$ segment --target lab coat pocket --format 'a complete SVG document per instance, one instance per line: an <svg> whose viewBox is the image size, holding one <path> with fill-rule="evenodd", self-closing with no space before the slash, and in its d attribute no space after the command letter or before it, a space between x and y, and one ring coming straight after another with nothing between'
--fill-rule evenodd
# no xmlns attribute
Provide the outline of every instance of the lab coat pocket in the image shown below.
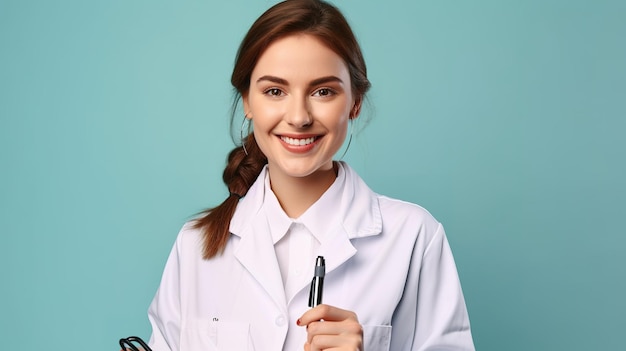
<svg viewBox="0 0 626 351"><path fill-rule="evenodd" d="M254 351L250 341L249 328L249 323L231 322L225 322L214 320L199 320L189 324L186 330L182 330L181 341L181 350L196 351L227 351L231 350Z"/></svg>
<svg viewBox="0 0 626 351"><path fill-rule="evenodd" d="M389 351L392 326L382 325L363 325L363 336L364 350L377 351Z"/></svg>

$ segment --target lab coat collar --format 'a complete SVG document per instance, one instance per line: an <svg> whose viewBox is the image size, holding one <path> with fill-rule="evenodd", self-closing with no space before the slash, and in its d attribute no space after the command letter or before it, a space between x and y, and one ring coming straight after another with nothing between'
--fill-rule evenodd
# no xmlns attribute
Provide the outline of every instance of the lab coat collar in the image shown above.
<svg viewBox="0 0 626 351"><path fill-rule="evenodd" d="M263 210L268 218L271 218L271 221L268 221L269 227L274 245L284 237L290 228L294 220L290 218L284 211L275 195L271 189L268 171L265 172L264 187Z"/></svg>
<svg viewBox="0 0 626 351"><path fill-rule="evenodd" d="M267 216L261 211L265 194L264 180L267 172L267 165L261 173L244 198L240 201L230 224L230 233L241 238L235 250L235 256L240 262L258 281L281 309L286 307L286 301L283 284L275 252ZM345 173L344 183L341 192L336 225L337 231L329 240L324 240L319 249L321 255L325 256L327 265L327 275L345 262L357 252L356 248L352 245L351 240L367 237L380 234L382 230L382 219L377 195L371 191L361 178L344 162L337 162Z"/></svg>
<svg viewBox="0 0 626 351"><path fill-rule="evenodd" d="M341 161L337 163L344 170L345 174L341 204L339 209L343 227L349 239L361 238L379 234L382 232L382 217L377 194L372 191L358 175L355 171L344 162Z"/></svg>
<svg viewBox="0 0 626 351"><path fill-rule="evenodd" d="M339 160L338 164L345 173L340 205L338 211L342 229L348 239L355 239L380 234L382 230L382 219L377 195L372 191L350 166ZM243 237L253 218L258 215L262 207L265 194L264 182L267 171L267 165L263 169L255 182L251 187L245 197L240 201L230 224L230 232L235 235Z"/></svg>
<svg viewBox="0 0 626 351"><path fill-rule="evenodd" d="M341 223L342 230L349 239L361 238L379 234L382 230L382 219L377 196L348 164L339 160L338 164L345 174L342 187L341 202L338 210ZM250 228L251 219L258 215L263 205L263 199L265 195L264 183L267 171L266 165L246 195L239 203L230 224L230 232L242 238L246 228Z"/></svg>
<svg viewBox="0 0 626 351"><path fill-rule="evenodd" d="M337 204L341 204L341 200L345 183L345 171L340 165L337 170L337 176L331 185L314 204L313 204L296 220L305 226L320 244L324 245L336 235L338 231L342 232L341 219L341 214L337 212Z"/></svg>

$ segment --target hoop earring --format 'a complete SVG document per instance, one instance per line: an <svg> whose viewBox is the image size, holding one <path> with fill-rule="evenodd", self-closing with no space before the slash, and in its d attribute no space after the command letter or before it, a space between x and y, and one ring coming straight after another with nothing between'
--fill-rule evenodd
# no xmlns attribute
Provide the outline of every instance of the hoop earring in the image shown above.
<svg viewBox="0 0 626 351"><path fill-rule="evenodd" d="M352 139L353 135L353 131L354 119L350 118L349 123L349 137L347 146L343 153L339 159L341 161L346 154L351 144Z"/></svg>
<svg viewBox="0 0 626 351"><path fill-rule="evenodd" d="M240 139L243 150L247 157L248 154L249 155L245 145L246 138L250 133L250 119L244 113L244 118L241 126L240 133ZM244 136L244 127L246 123L247 121L248 123L248 127L246 128L247 132L246 136Z"/></svg>

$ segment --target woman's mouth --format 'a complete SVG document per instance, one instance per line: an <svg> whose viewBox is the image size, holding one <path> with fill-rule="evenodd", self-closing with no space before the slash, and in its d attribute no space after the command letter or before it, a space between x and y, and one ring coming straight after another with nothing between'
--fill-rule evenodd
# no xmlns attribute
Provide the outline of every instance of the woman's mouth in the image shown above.
<svg viewBox="0 0 626 351"><path fill-rule="evenodd" d="M291 145L292 146L305 146L313 143L317 138L318 137L312 137L304 138L298 139L300 138L293 138L284 136L280 136L281 140L287 144Z"/></svg>
<svg viewBox="0 0 626 351"><path fill-rule="evenodd" d="M299 137L279 135L280 141L284 148L290 152L298 154L305 154L315 149L323 135L309 135Z"/></svg>

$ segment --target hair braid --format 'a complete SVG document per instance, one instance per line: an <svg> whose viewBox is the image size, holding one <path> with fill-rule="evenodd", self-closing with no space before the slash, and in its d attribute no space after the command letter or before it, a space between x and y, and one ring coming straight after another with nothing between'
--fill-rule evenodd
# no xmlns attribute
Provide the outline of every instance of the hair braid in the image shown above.
<svg viewBox="0 0 626 351"><path fill-rule="evenodd" d="M240 198L245 196L267 162L267 159L258 146L252 133L248 135L246 142L247 155L242 146L236 147L229 153L227 165L223 173L223 181L227 186L230 193L228 197L218 206L206 211L205 215L195 221L194 227L202 230L204 242L203 251L203 257L207 259L211 258L223 252L230 236L229 228L231 219L235 211Z"/></svg>

